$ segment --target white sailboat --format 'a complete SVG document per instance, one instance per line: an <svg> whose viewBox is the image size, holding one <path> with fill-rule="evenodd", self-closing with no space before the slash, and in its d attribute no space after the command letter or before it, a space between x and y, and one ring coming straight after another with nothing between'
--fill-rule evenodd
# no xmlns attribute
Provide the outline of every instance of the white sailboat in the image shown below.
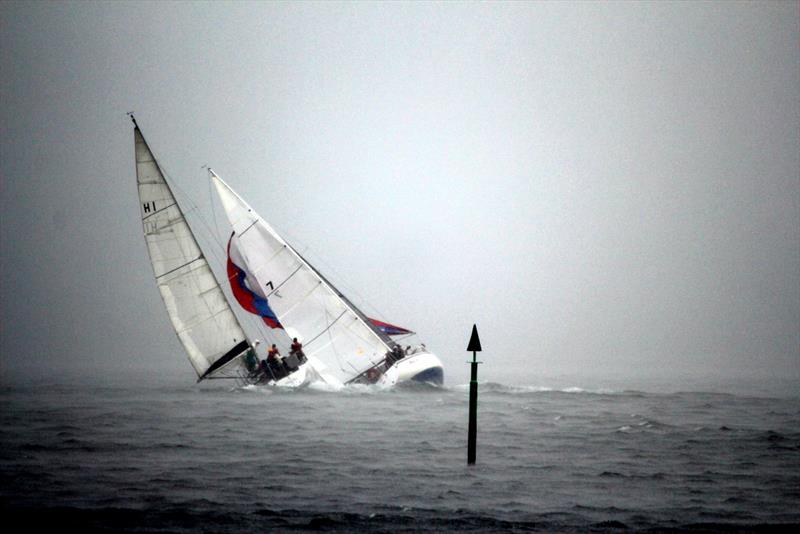
<svg viewBox="0 0 800 534"><path fill-rule="evenodd" d="M226 268L230 298L217 280L163 174L133 116L137 175L144 233L157 283L173 326L200 380L218 378L236 378L242 382L287 385L298 385L313 380L321 380L335 385L351 383L372 383L387 386L409 381L443 384L442 362L422 345L404 349L392 339L392 335L413 334L409 330L367 317L288 243L213 171L209 173L232 229L227 248ZM269 331L280 352L288 355L281 360L271 358L262 359L263 350L237 319L235 310L257 316Z"/></svg>

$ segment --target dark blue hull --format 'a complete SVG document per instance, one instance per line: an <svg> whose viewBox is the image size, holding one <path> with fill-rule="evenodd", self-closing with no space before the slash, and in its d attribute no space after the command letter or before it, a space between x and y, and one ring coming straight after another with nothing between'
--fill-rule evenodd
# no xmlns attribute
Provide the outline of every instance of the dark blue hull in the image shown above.
<svg viewBox="0 0 800 534"><path fill-rule="evenodd" d="M443 385L443 369L440 367L433 367L419 373L411 378L411 381L431 384L439 386Z"/></svg>

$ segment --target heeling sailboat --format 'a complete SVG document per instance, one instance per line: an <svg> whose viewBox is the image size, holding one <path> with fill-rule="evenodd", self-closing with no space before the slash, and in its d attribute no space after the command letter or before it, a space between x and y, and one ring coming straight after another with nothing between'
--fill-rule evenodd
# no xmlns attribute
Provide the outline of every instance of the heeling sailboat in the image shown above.
<svg viewBox="0 0 800 534"><path fill-rule="evenodd" d="M251 382L300 384L312 377L332 383L376 383L387 386L406 381L419 381L439 384L443 383L443 368L440 360L422 345L404 351L390 336L413 333L406 329L367 317L289 244L213 171L209 171L233 231L228 243L227 273L233 298L230 304L215 278L140 131L136 126L137 171L145 232L159 286L174 327L201 379L216 377L226 371ZM304 349L279 362L255 364L244 330L231 309L232 305L261 318L263 325L273 331L287 334L273 336L287 344L289 339L297 338ZM175 287L180 288L182 308L175 307ZM226 352L218 349L228 339L237 340ZM194 313L191 330L186 328L187 309ZM172 262L162 266L164 256ZM198 338L204 342L198 349Z"/></svg>
<svg viewBox="0 0 800 534"><path fill-rule="evenodd" d="M339 382L376 382L387 385L412 380L442 384L443 370L440 360L421 346L405 352L390 338L392 334L413 333L406 329L368 318L287 242L217 174L209 171L233 231L228 246L229 264L233 264L241 274L231 279L232 285L255 294L260 304L258 312L246 302L242 304L253 313L259 313L270 328L285 330L289 337L300 339L309 363L320 376Z"/></svg>

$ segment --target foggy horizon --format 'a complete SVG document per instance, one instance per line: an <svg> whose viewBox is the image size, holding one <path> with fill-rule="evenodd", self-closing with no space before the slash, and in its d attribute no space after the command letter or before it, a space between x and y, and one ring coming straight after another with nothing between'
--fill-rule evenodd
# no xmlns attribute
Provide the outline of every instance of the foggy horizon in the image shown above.
<svg viewBox="0 0 800 534"><path fill-rule="evenodd" d="M786 392L800 384L800 13L797 3L534 3L530 4L350 3L115 3L3 4L0 8L2 215L0 230L2 297L0 377L3 384L50 382L60 377L77 381L166 380L192 385L196 379L159 297L142 234L135 177L133 127L125 113L133 111L147 141L178 190L179 199L221 236L229 232L203 166L210 165L266 220L369 315L412 329L444 363L446 386L468 382L467 341L476 322L483 347L480 381L548 386L570 376L589 387L675 382L674 391L755 378Z"/></svg>

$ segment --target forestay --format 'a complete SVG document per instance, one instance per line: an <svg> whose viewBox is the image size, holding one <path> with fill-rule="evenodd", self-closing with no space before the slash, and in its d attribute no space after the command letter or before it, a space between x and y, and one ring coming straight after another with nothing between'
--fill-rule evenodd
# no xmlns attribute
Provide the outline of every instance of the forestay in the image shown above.
<svg viewBox="0 0 800 534"><path fill-rule="evenodd" d="M303 344L305 354L324 363L327 371L344 382L358 375L383 360L391 342L385 334L379 334L365 322L366 318L311 266L215 173L210 172L233 231L229 246L229 258L242 272L247 291L254 293L261 305L260 312L266 323L274 328L284 328L290 337L297 337ZM231 278L232 285L238 285L242 279ZM274 318L267 320L268 312L272 312Z"/></svg>
<svg viewBox="0 0 800 534"><path fill-rule="evenodd" d="M247 340L183 215L155 159L137 126L135 134L136 169L144 233L158 287L177 335L184 347L194 368L201 379L212 375L248 348Z"/></svg>

